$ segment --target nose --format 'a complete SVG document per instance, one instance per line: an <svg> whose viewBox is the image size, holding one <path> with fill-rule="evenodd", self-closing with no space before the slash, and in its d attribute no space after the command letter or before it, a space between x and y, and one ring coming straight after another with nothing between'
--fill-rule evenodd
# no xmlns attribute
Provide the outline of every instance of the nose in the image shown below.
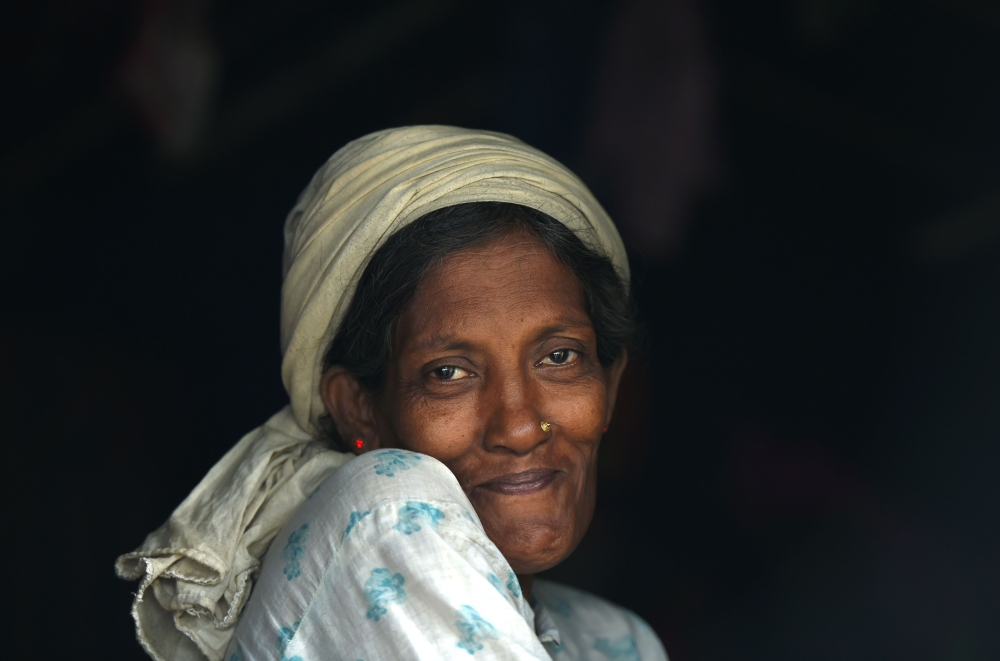
<svg viewBox="0 0 1000 661"><path fill-rule="evenodd" d="M528 454L536 447L546 442L550 435L541 430L539 412L536 407L529 380L520 374L510 374L501 379L496 379L486 394L487 417L484 438L484 446L489 451L508 451L518 455Z"/></svg>

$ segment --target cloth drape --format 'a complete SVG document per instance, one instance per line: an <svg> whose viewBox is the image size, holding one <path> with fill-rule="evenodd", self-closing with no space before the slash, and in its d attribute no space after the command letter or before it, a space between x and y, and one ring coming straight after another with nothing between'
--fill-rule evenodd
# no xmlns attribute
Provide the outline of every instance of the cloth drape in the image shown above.
<svg viewBox="0 0 1000 661"><path fill-rule="evenodd" d="M157 661L221 661L260 564L260 558L283 525L322 480L353 456L332 450L321 440L317 422L325 410L318 391L323 358L348 308L358 280L373 253L396 231L427 213L456 204L490 201L519 204L544 212L574 230L584 242L609 257L626 280L629 274L625 250L612 221L584 184L562 164L508 135L444 126L417 126L379 131L349 143L327 161L300 196L285 223L281 317L282 379L291 403L238 442L208 473L162 527L151 533L137 550L117 558L116 571L122 579L141 579L132 608L140 644Z"/></svg>

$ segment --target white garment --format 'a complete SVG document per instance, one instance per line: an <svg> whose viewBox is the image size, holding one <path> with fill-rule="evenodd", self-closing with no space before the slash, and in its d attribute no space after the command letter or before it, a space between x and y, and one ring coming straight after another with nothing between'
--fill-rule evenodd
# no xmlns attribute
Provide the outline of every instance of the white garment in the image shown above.
<svg viewBox="0 0 1000 661"><path fill-rule="evenodd" d="M533 609L524 599L517 578L495 545L490 541L457 480L445 466L429 456L401 450L379 450L352 460L321 484L278 535L264 559L262 571L241 618L226 656L227 661L304 661L347 660L381 661L469 659L542 660L551 658L584 661L666 661L666 655L656 635L639 617L589 594L543 581L535 581Z"/></svg>

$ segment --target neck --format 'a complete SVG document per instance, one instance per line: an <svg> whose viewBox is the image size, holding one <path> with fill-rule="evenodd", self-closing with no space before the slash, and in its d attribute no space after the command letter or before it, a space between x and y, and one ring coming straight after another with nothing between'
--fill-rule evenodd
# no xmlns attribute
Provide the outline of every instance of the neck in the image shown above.
<svg viewBox="0 0 1000 661"><path fill-rule="evenodd" d="M517 574L517 578L520 585L523 597L530 605L531 603L534 574Z"/></svg>

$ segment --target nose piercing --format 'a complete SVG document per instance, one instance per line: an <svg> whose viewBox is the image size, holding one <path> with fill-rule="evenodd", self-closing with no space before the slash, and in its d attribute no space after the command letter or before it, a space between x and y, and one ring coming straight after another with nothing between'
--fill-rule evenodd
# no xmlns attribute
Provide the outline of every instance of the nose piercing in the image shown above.
<svg viewBox="0 0 1000 661"><path fill-rule="evenodd" d="M541 430L546 433L549 433L551 429L551 423L545 421L541 421L540 424Z"/></svg>

